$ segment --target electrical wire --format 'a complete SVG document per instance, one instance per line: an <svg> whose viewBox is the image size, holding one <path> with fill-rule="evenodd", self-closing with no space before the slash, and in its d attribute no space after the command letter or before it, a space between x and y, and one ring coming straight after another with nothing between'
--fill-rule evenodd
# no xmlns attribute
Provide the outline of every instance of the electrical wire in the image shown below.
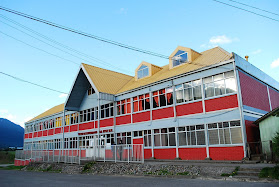
<svg viewBox="0 0 279 187"><path fill-rule="evenodd" d="M256 7L246 4L232 0L229 0L229 1L240 4L245 6L259 10L265 12L275 15L279 16L279 14L275 13L262 9Z"/></svg>
<svg viewBox="0 0 279 187"><path fill-rule="evenodd" d="M63 44L56 41L50 38L23 25L7 17L0 14L0 17L22 28L42 38L59 46L70 51L94 61L104 65L112 67L112 68L127 72L132 73L134 73L133 72L126 70L120 68L97 58L81 52ZM92 64L93 65L98 65L92 62L79 57L68 52L64 50L62 50L39 39L21 30L6 23L1 21L3 23L23 33L40 41L57 49L77 58L81 59Z"/></svg>
<svg viewBox="0 0 279 187"><path fill-rule="evenodd" d="M10 77L16 80L30 84L35 85L35 86L50 90L56 92L64 94L65 94L69 95L66 93L61 91L46 87L47 86L43 86L29 81L25 80L22 79L6 73L2 72L0 72L0 74L2 74L6 76Z"/></svg>
<svg viewBox="0 0 279 187"><path fill-rule="evenodd" d="M221 4L225 4L223 5L229 6L234 8L239 9L243 11L249 12L249 13L253 14L266 18L274 21L279 22L279 20L273 18L260 14L256 13L252 11L250 11L246 9L242 8L232 5L226 3L216 0L211 0L217 2Z"/></svg>
<svg viewBox="0 0 279 187"><path fill-rule="evenodd" d="M104 38L94 35L77 30L64 26L48 21L40 18L29 15L24 13L0 6L0 9L10 13L18 15L32 20L46 24L54 27L58 28L74 33L87 37L97 40L114 45L120 47L146 54L154 56L161 58L167 59L170 57L161 54L146 50L131 46L118 42Z"/></svg>

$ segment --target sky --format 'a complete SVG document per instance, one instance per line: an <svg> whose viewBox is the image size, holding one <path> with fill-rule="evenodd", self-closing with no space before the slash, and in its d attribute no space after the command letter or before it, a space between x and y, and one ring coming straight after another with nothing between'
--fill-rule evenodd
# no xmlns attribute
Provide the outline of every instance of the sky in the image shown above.
<svg viewBox="0 0 279 187"><path fill-rule="evenodd" d="M220 46L229 52L234 52L242 57L248 55L251 63L269 75L279 82L279 22L262 17L209 0L198 0L194 1L186 0L169 1L163 0L150 1L146 0L136 1L108 1L82 0L78 1L68 0L23 0L1 0L0 5L21 12L65 26L101 37L168 56L179 46L188 47L200 52L216 46ZM56 28L0 10L0 71L25 80L57 90L68 93L78 72L80 63L85 63L131 75L143 60L159 66L168 65L168 60L140 53L115 46ZM6 118L22 126L27 121L54 106L65 102L67 95L48 90L16 80L0 73L0 118ZM244 0L240 2L279 14L279 0ZM81 56L46 40L19 26L19 24L66 46L86 54L88 56ZM279 20L279 16L240 5L228 0L219 0L221 1L236 6Z"/></svg>

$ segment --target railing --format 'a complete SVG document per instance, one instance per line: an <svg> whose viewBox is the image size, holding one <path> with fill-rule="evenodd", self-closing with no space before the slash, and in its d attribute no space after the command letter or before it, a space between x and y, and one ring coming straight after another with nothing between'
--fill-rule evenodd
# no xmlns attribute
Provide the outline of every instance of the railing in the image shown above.
<svg viewBox="0 0 279 187"><path fill-rule="evenodd" d="M73 164L74 163L79 164L83 161L92 161L115 162L128 162L128 163L132 162L143 163L144 161L144 149L143 145L103 145L99 146L85 147L81 147L78 149L56 150L16 150L15 156L15 160L27 160L31 162L55 162L60 163L60 162Z"/></svg>
<svg viewBox="0 0 279 187"><path fill-rule="evenodd" d="M135 145L112 145L106 146L102 145L100 146L84 147L80 147L80 160L104 161L104 162L108 161L113 162L129 162L127 163L134 162L143 163L144 161L144 149L143 145L139 144Z"/></svg>

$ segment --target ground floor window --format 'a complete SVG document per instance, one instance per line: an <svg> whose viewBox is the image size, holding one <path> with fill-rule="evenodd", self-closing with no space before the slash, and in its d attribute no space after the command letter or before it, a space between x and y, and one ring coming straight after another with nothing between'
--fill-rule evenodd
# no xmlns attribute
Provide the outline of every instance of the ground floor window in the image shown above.
<svg viewBox="0 0 279 187"><path fill-rule="evenodd" d="M175 136L175 127L172 127L170 128L154 129L154 145L155 147L168 146L174 146L176 145Z"/></svg>
<svg viewBox="0 0 279 187"><path fill-rule="evenodd" d="M205 134L204 125L193 125L189 126L181 127L178 128L178 132L179 146L190 146L201 145L205 145Z"/></svg>

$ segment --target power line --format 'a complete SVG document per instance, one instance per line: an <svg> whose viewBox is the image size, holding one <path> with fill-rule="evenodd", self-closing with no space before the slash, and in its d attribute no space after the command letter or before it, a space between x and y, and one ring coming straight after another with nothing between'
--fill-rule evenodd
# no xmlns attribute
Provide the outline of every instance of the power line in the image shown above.
<svg viewBox="0 0 279 187"><path fill-rule="evenodd" d="M260 16L274 21L279 22L279 20L273 18L260 14L256 13L252 11L247 10L243 8L242 8L232 5L216 0L211 0L225 5L238 9L239 9L243 11L244 11Z"/></svg>
<svg viewBox="0 0 279 187"><path fill-rule="evenodd" d="M33 20L39 22L52 26L58 28L74 33L87 37L97 40L114 45L120 47L146 54L154 56L165 59L169 59L169 57L162 54L157 53L150 51L142 49L127 45L122 43L107 39L94 35L90 34L77 30L67 27L51 22L46 20L29 15L21 12L10 9L0 6L0 9L17 15Z"/></svg>
<svg viewBox="0 0 279 187"><path fill-rule="evenodd" d="M279 16L279 14L275 13L262 9L256 7L246 4L232 0L229 0L229 1L240 4L245 6L259 10L272 14Z"/></svg>
<svg viewBox="0 0 279 187"><path fill-rule="evenodd" d="M2 74L12 78L19 81L34 85L42 88L50 90L56 92L64 94L68 94L67 93L57 90L43 86L32 82L28 81L22 79L11 75L3 72L0 72L0 74Z"/></svg>
<svg viewBox="0 0 279 187"><path fill-rule="evenodd" d="M50 38L23 25L7 17L0 14L0 17L30 32L37 35L38 36L59 46L70 51L94 61L104 65L109 66L116 69L127 72L132 73L131 71L126 70L122 69L104 61L81 52L63 44L56 41ZM57 49L70 55L83 60L90 63L94 65L98 65L92 62L79 57L61 49L47 43L19 29L8 24L4 22L1 22L25 34L40 41Z"/></svg>

